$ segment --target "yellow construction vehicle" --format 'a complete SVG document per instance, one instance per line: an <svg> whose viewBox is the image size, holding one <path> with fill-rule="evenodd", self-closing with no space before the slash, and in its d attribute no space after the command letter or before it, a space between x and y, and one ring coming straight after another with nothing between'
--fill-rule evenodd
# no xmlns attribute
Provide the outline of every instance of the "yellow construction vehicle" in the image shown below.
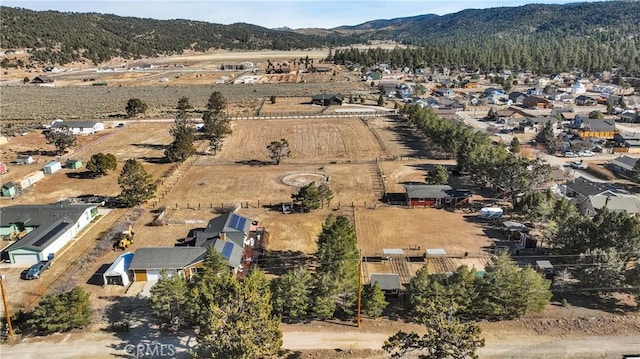
<svg viewBox="0 0 640 359"><path fill-rule="evenodd" d="M114 245L113 249L116 250L116 249L125 250L134 242L134 232L132 226L130 225L128 229L128 230L122 232L118 237Z"/></svg>

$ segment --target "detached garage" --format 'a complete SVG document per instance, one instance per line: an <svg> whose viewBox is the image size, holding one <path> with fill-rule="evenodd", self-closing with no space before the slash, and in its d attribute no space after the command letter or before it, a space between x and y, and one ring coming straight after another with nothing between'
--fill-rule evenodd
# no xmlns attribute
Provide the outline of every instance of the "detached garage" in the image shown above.
<svg viewBox="0 0 640 359"><path fill-rule="evenodd" d="M166 270L169 275L179 275L189 279L203 263L205 254L207 249L200 247L148 247L137 249L130 264L129 269L133 272L135 281L155 281L160 279L162 270Z"/></svg>
<svg viewBox="0 0 640 359"><path fill-rule="evenodd" d="M103 275L103 286L110 285L116 285L127 286L131 282L129 274L129 267L134 256L130 251L119 256L105 272Z"/></svg>

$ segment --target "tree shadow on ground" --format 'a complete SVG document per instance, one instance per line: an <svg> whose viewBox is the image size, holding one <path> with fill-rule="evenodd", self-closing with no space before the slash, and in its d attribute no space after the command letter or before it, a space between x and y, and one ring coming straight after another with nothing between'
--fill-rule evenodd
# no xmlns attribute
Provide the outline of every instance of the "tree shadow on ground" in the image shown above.
<svg viewBox="0 0 640 359"><path fill-rule="evenodd" d="M113 302L105 308L104 317L111 324L102 331L111 332L122 342L107 345L119 353L116 357L131 358L132 354L131 350L140 346L145 351L149 345L151 350L156 349L156 345L163 345L166 351L169 346L175 350L173 358L188 358L189 350L194 348L195 340L190 331L162 332L154 321L146 298L140 297L119 296L121 297L100 297Z"/></svg>
<svg viewBox="0 0 640 359"><path fill-rule="evenodd" d="M452 159L450 155L444 152L439 148L431 143L431 141L424 136L417 130L412 127L409 123L398 119L394 120L395 124L392 128L392 130L396 135L396 139L392 140L407 148L410 151L404 157L427 158L431 159L444 160Z"/></svg>
<svg viewBox="0 0 640 359"><path fill-rule="evenodd" d="M397 295L389 295L385 296L386 301L390 304L383 310L382 316L387 318L393 321L399 321L410 322L409 298L406 290L401 292Z"/></svg>
<svg viewBox="0 0 640 359"><path fill-rule="evenodd" d="M557 276L552 287L553 296L549 303L558 306L562 306L563 299L566 299L567 304L577 307L581 307L589 309L593 309L615 314L620 314L637 311L637 307L623 302L612 296L600 296L593 292L589 292L572 284L563 286L561 281L560 283Z"/></svg>
<svg viewBox="0 0 640 359"><path fill-rule="evenodd" d="M274 163L270 161L259 160L255 159L250 159L252 160L243 160L237 161L234 163L244 165L254 166L258 167L259 166L266 166L271 165Z"/></svg>
<svg viewBox="0 0 640 359"><path fill-rule="evenodd" d="M268 274L281 275L291 269L301 266L308 268L312 266L314 257L310 254L306 254L300 251L280 251L268 250L259 260L258 267Z"/></svg>
<svg viewBox="0 0 640 359"><path fill-rule="evenodd" d="M70 172L66 173L66 175L68 178L75 179L93 179L95 178L90 171L82 171L80 172Z"/></svg>
<svg viewBox="0 0 640 359"><path fill-rule="evenodd" d="M98 286L103 286L104 284L103 279L103 275L107 270L110 267L111 263L103 263L93 275L87 280L86 284L88 284Z"/></svg>
<svg viewBox="0 0 640 359"><path fill-rule="evenodd" d="M146 148L156 150L163 150L167 149L168 145L159 144L141 143L136 143L131 145L142 148Z"/></svg>
<svg viewBox="0 0 640 359"><path fill-rule="evenodd" d="M144 156L146 157L141 157L141 159L148 163L157 164L163 164L170 163L170 161L165 157L156 157Z"/></svg>

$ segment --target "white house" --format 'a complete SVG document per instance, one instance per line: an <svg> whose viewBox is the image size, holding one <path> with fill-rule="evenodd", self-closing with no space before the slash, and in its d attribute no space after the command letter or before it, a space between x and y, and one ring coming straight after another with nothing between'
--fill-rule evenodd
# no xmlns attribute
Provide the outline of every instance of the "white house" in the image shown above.
<svg viewBox="0 0 640 359"><path fill-rule="evenodd" d="M51 126L51 130L59 130L63 128L69 128L73 134L78 135L86 135L93 134L102 130L104 130L105 127L103 122L91 121L54 121Z"/></svg>
<svg viewBox="0 0 640 359"><path fill-rule="evenodd" d="M571 88L570 92L573 94L585 94L586 92L586 86L582 83L578 81L577 80Z"/></svg>
<svg viewBox="0 0 640 359"><path fill-rule="evenodd" d="M7 260L14 264L28 266L47 259L50 254L55 254L66 245L92 221L98 211L96 205L73 205L66 202L60 202L49 205L20 205L0 208L0 236L11 239L20 238L3 250L1 254L2 259Z"/></svg>

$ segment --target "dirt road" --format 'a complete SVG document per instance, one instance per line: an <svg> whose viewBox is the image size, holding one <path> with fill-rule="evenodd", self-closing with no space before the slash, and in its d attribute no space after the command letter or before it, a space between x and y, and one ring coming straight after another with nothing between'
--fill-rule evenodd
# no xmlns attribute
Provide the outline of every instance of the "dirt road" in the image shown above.
<svg viewBox="0 0 640 359"><path fill-rule="evenodd" d="M132 332L124 341L108 333L93 334L89 333L75 340L71 340L72 335L68 334L54 336L43 340L32 340L14 345L3 345L0 353L3 358L37 359L45 356L50 359L63 358L106 358L115 356L129 358L136 358L136 348L153 351L156 345L165 344L165 357L178 358L188 358L189 338L181 338L178 343L175 337L141 337ZM512 335L491 336L487 337L487 346L477 351L481 358L619 358L624 354L640 353L640 336L589 336L579 337L523 336L516 333ZM291 351L310 351L324 349L347 351L364 349L379 350L387 337L388 333L362 332L349 330L344 332L293 331L284 333L283 347ZM389 357L380 351L370 358L384 358ZM145 357L163 357L159 349L155 349L158 355Z"/></svg>

